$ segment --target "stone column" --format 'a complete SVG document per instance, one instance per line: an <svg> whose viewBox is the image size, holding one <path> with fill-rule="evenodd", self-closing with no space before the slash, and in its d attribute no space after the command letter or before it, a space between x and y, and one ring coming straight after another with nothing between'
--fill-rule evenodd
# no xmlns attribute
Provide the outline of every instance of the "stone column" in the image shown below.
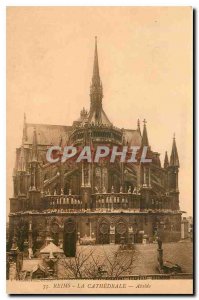
<svg viewBox="0 0 199 300"><path fill-rule="evenodd" d="M149 166L149 187L151 187L151 170Z"/></svg>
<svg viewBox="0 0 199 300"><path fill-rule="evenodd" d="M162 270L163 266L163 249L159 249L159 247L157 251L158 253L158 257L159 269Z"/></svg>
<svg viewBox="0 0 199 300"><path fill-rule="evenodd" d="M82 187L84 187L84 167L82 162Z"/></svg>
<svg viewBox="0 0 199 300"><path fill-rule="evenodd" d="M33 246L32 243L33 245L32 238L32 221L30 218L29 223L28 238L28 251L29 259L31 259L33 255L32 246Z"/></svg>
<svg viewBox="0 0 199 300"><path fill-rule="evenodd" d="M90 188L91 184L91 167L89 163L88 170L88 185Z"/></svg>
<svg viewBox="0 0 199 300"><path fill-rule="evenodd" d="M162 271L163 273L163 254L162 243L162 239L161 241L160 237L157 238L158 246L158 250L157 248L158 256L158 261L160 273Z"/></svg>
<svg viewBox="0 0 199 300"><path fill-rule="evenodd" d="M29 220L29 247L32 247L32 220Z"/></svg>
<svg viewBox="0 0 199 300"><path fill-rule="evenodd" d="M144 165L143 168L143 175L144 173L143 177L144 175L144 180L143 185L145 188L146 184L146 169Z"/></svg>

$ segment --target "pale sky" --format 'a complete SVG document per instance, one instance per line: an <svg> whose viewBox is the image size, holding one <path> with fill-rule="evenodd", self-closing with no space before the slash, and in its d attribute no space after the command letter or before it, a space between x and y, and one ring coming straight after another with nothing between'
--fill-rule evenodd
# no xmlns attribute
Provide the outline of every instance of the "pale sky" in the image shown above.
<svg viewBox="0 0 199 300"><path fill-rule="evenodd" d="M192 11L190 7L83 7L9 7L7 11L7 200L12 194L12 174L15 158L15 148L21 145L23 117L24 111L27 116L27 122L35 123L69 125L79 117L79 113L83 106L89 110L89 89L92 73L94 49L94 36L98 35L98 48L100 73L104 91L103 106L106 113L113 124L121 128L136 128L137 120L146 118L149 141L153 151L160 152L162 162L167 149L170 158L173 133L175 132L180 162L179 182L180 192L180 207L192 216L192 187L193 183L192 174L192 85Z"/></svg>

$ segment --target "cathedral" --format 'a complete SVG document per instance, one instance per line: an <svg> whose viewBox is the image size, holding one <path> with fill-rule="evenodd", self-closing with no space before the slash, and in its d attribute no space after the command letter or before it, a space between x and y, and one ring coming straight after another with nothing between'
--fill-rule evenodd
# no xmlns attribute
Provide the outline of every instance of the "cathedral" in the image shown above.
<svg viewBox="0 0 199 300"><path fill-rule="evenodd" d="M136 129L123 129L116 127L112 124L103 108L103 88L99 70L97 43L97 38L95 42L94 59L92 79L90 87L90 110L81 109L79 118L70 125L52 125L28 123L24 115L24 121L21 147L16 149L16 162L13 172L13 195L10 201L8 252L12 248L13 242L24 253L29 250L33 255L41 249L47 239L51 239L55 245L61 248L66 256L75 256L76 244L117 244L152 243L158 238L165 242L179 241L181 236L181 214L179 203L178 174L179 170L179 161L175 137L174 137L170 156L170 160L166 151L163 167L161 163L160 154L151 148L147 133L146 120L143 124L143 131L138 120ZM135 163L128 163L117 160L111 162L106 159L100 159L97 163L84 161L78 163L72 160L60 161L53 163L49 163L46 158L47 150L54 145L62 146L71 145L78 147L91 146L93 150L99 145L104 145L110 148L114 146L138 146L142 148L147 146L147 155L152 161L145 163L139 161Z"/></svg>

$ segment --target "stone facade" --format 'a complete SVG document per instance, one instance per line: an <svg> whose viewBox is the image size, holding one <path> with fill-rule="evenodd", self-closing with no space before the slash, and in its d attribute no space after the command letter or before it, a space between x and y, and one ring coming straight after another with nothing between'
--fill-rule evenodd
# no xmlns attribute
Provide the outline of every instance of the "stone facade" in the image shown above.
<svg viewBox="0 0 199 300"><path fill-rule="evenodd" d="M121 129L113 126L103 109L102 103L103 95L103 88L99 73L97 46L96 41L95 48L93 74L90 89L90 109L88 113L83 107L79 119L69 126L30 124L24 119L22 145L16 149L16 163L13 173L13 186L14 194L10 200L9 231L8 252L12 244L13 237L15 237L20 251L26 251L31 248L34 252L42 246L47 236L52 236L56 245L60 245L65 249L66 244L80 242L85 239L101 244L112 243L141 243L144 235L147 241L152 242L157 235L164 241L179 241L181 234L181 213L179 203L178 176L179 162L175 138L174 137L170 158L165 154L164 166L161 167L160 154L151 149L147 133L146 121L144 121L143 132L141 132L139 119L136 129ZM53 144L62 146L71 144L78 147L88 145L94 149L99 145L105 145L109 147L118 146L130 146L148 147L147 156L152 159L152 163L122 163L117 160L113 163L105 159L95 163L69 161L50 164L46 159L46 152Z"/></svg>

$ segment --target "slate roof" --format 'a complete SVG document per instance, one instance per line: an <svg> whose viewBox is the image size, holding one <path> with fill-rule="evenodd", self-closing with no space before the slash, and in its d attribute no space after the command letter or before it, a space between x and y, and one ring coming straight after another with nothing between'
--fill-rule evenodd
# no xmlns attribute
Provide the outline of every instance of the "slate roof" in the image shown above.
<svg viewBox="0 0 199 300"><path fill-rule="evenodd" d="M124 129L124 135L125 139L128 143L129 146L141 146L142 138L138 130Z"/></svg>
<svg viewBox="0 0 199 300"><path fill-rule="evenodd" d="M100 112L100 114L99 112L100 117L98 121L100 120L100 123L104 125L111 126L112 124L108 118L106 114L103 109L102 107ZM94 123L94 124L96 123L96 119L95 117L96 111L94 110L95 111L91 111L88 117L88 122L90 123Z"/></svg>
<svg viewBox="0 0 199 300"><path fill-rule="evenodd" d="M36 129L37 139L38 146L39 145L47 146L54 145L59 145L61 140L62 140L62 145L63 145L67 144L69 137L70 133L72 130L72 126L57 125L41 124L27 123L26 126L26 137L25 144L32 144L34 128ZM141 142L142 138L140 134L137 130L125 129L124 130L124 136L126 141L128 142L129 146L141 146ZM111 125L111 124L103 110L102 111L102 123L106 125Z"/></svg>
<svg viewBox="0 0 199 300"><path fill-rule="evenodd" d="M37 139L38 146L39 145L59 145L60 143L61 138L63 146L68 140L70 130L71 132L72 126L55 125L43 124L37 124L27 123L26 126L26 138L25 143L28 144L32 144L33 138L33 134L34 128L36 129Z"/></svg>

